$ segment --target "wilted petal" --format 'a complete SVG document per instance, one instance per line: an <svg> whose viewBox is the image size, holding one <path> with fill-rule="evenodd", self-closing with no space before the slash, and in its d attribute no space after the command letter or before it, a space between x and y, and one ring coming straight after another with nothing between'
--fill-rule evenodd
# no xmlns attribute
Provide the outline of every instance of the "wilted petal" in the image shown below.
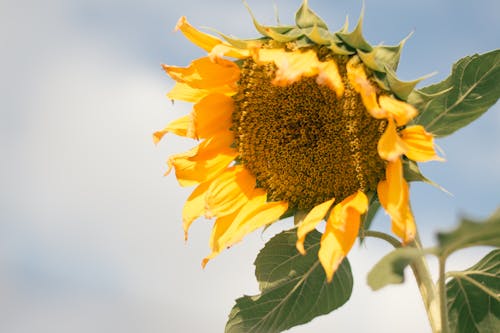
<svg viewBox="0 0 500 333"><path fill-rule="evenodd" d="M217 59L216 61L212 61L209 57L204 57L193 61L188 67L181 67L165 65L162 65L163 69L176 81L187 84L193 88L210 90L212 92L229 93L231 92L236 93L237 89L236 84L239 78L240 72L239 67L234 63L225 59Z"/></svg>
<svg viewBox="0 0 500 333"><path fill-rule="evenodd" d="M389 117L387 126L384 133L379 140L378 145L378 152L380 157L387 161L393 161L400 158L400 156L406 152L407 148L404 141L402 140L397 131L395 122Z"/></svg>
<svg viewBox="0 0 500 333"><path fill-rule="evenodd" d="M328 219L325 231L321 239L321 246L318 255L320 261L325 271L327 277L327 281L331 282L334 274L340 264L352 247L358 235L361 217L368 209L368 200L366 196L363 192L360 191L348 197L341 202L335 205Z"/></svg>
<svg viewBox="0 0 500 333"><path fill-rule="evenodd" d="M379 99L380 106L384 110L394 118L397 124L397 126L401 126L405 125L417 115L417 110L411 105L405 102L397 100L391 97L385 95L381 95Z"/></svg>
<svg viewBox="0 0 500 333"><path fill-rule="evenodd" d="M409 188L407 182L403 179L402 163L400 159L397 159L396 161L388 163L386 171L386 180L379 182L377 190L378 196L381 204L391 218L392 222L392 229L395 234L402 239L404 243L408 243L414 239L416 232L416 228L409 201Z"/></svg>
<svg viewBox="0 0 500 333"><path fill-rule="evenodd" d="M209 138L196 147L187 152L170 156L168 163L170 168L175 167L176 176L181 186L192 186L204 182L213 178L228 166L238 155L237 151L230 147L233 141L233 133L228 131L222 132L213 137Z"/></svg>
<svg viewBox="0 0 500 333"><path fill-rule="evenodd" d="M339 100L343 96L345 88L337 66L336 62L332 60L320 63L319 68L319 73L316 82L321 85L327 85L331 90L335 91L336 95Z"/></svg>
<svg viewBox="0 0 500 333"><path fill-rule="evenodd" d="M187 115L177 119L171 122L163 129L154 133L153 136L153 140L155 144L159 142L166 133L172 133L180 136L189 137L193 137L188 134L190 128L191 128L193 121L191 115Z"/></svg>
<svg viewBox="0 0 500 333"><path fill-rule="evenodd" d="M423 162L433 160L438 160L443 161L443 159L437 155L434 145L434 138L431 133L426 132L423 126L419 125L412 126L408 126L400 132L401 138L405 144L407 148L405 155L412 160L419 162Z"/></svg>
<svg viewBox="0 0 500 333"><path fill-rule="evenodd" d="M206 181L208 182L201 183L191 194L186 201L184 205L182 213L183 227L185 235L185 241L188 237L188 231L191 224L195 220L204 214L205 210L205 198L207 190L211 183L211 181Z"/></svg>
<svg viewBox="0 0 500 333"><path fill-rule="evenodd" d="M297 240L296 245L297 249L303 256L306 252L304 248L304 242L306 237L308 233L315 229L317 225L321 222L328 212L335 199L333 197L332 199L315 206L306 216L303 221L299 225L297 231Z"/></svg>

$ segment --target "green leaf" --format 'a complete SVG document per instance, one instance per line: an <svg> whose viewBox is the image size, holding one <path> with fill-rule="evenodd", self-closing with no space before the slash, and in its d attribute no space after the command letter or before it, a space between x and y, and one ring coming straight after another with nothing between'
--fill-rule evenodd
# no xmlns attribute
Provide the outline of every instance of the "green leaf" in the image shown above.
<svg viewBox="0 0 500 333"><path fill-rule="evenodd" d="M437 136L446 136L467 125L479 117L498 101L500 94L500 49L483 54L465 57L453 65L452 72L448 78L441 82L413 92L407 100L420 111L414 123L422 125L430 132Z"/></svg>
<svg viewBox="0 0 500 333"><path fill-rule="evenodd" d="M500 332L500 249L496 249L491 252L475 265L465 271L459 272L451 272L447 275L454 277L446 284L449 321L451 332L456 333L493 333Z"/></svg>
<svg viewBox="0 0 500 333"><path fill-rule="evenodd" d="M310 321L316 317L330 312L346 303L352 293L353 279L349 263L346 258L339 267L331 283L327 283L325 273L317 257L321 235L318 231L313 231L308 235L304 244L307 254L303 256L297 252L295 245L296 241L296 228L279 234L272 238L256 258L256 276L259 283L261 294L253 296L245 296L238 299L229 316L225 331L229 333L242 332L279 332Z"/></svg>
<svg viewBox="0 0 500 333"><path fill-rule="evenodd" d="M490 217L484 221L475 221L463 218L458 228L448 233L438 233L438 252L441 257L444 258L448 257L452 252L465 248L475 246L491 246L500 247L500 209L496 209L498 210Z"/></svg>
<svg viewBox="0 0 500 333"><path fill-rule="evenodd" d="M296 13L295 19L297 27L302 28L310 28L314 26L328 30L328 28L325 22L313 11L308 7L308 1L304 0L300 8Z"/></svg>
<svg viewBox="0 0 500 333"><path fill-rule="evenodd" d="M374 290L378 290L390 284L400 284L404 282L404 269L416 259L425 254L422 250L412 247L402 247L394 250L382 258L370 271L367 276L367 284Z"/></svg>

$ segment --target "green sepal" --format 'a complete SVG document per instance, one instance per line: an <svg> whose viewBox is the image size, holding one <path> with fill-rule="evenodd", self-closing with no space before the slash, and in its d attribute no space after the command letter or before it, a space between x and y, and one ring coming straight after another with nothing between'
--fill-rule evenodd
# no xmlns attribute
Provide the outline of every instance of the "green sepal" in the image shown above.
<svg viewBox="0 0 500 333"><path fill-rule="evenodd" d="M355 51L348 50L348 49L341 46L335 43L331 43L328 47L330 50L337 54L342 55L351 55L355 53Z"/></svg>
<svg viewBox="0 0 500 333"><path fill-rule="evenodd" d="M370 52L372 50L372 46L367 42L363 36L362 31L362 27L364 14L364 10L363 8L361 14L355 29L351 33L343 32L337 32L336 35L349 46L356 49L366 52Z"/></svg>
<svg viewBox="0 0 500 333"><path fill-rule="evenodd" d="M297 27L302 28L310 28L315 26L323 29L328 30L328 26L317 14L308 7L308 1L304 0L301 6L297 12L296 11L295 19Z"/></svg>
<svg viewBox="0 0 500 333"><path fill-rule="evenodd" d="M356 52L349 50L342 46L343 42L334 34L331 33L323 28L316 26L314 26L311 28L304 29L306 37L314 43L318 45L324 45L326 46L335 53L341 55L350 55Z"/></svg>
<svg viewBox="0 0 500 333"><path fill-rule="evenodd" d="M366 66L376 71L383 72L385 71L385 66L387 66L393 70L396 71L399 63L401 51L408 38L412 35L410 34L397 45L391 46L382 46L382 45L374 47L371 52L363 52L362 50L358 50L358 54L361 59Z"/></svg>
<svg viewBox="0 0 500 333"><path fill-rule="evenodd" d="M319 45L328 45L332 43L333 41L332 35L329 32L329 31L316 25L315 25L311 28L304 29L306 30L305 34L310 40Z"/></svg>
<svg viewBox="0 0 500 333"><path fill-rule="evenodd" d="M231 45L237 48L242 49L248 49L250 45L261 42L263 42L267 39L265 37L261 38L251 39L240 39L235 37L229 36L215 29L209 27L205 27L205 29L210 30L217 34Z"/></svg>
<svg viewBox="0 0 500 333"><path fill-rule="evenodd" d="M245 1L244 4L246 7L252 19L252 21L257 31L264 36L267 37L275 39L273 36L281 36L290 31L297 28L293 26L265 26L260 24L255 17L249 6ZM281 43L281 40L277 40L280 41Z"/></svg>
<svg viewBox="0 0 500 333"><path fill-rule="evenodd" d="M401 100L406 101L408 97L412 92L417 84L421 81L429 77L434 74L427 75L412 81L402 81L398 79L396 74L393 69L386 65L385 67L386 77L387 82L391 91Z"/></svg>
<svg viewBox="0 0 500 333"><path fill-rule="evenodd" d="M438 184L424 176L421 172L418 166L417 162L407 159L403 159L403 170L404 178L409 182L417 181L424 182L430 185L435 187L444 192L451 195L450 192Z"/></svg>

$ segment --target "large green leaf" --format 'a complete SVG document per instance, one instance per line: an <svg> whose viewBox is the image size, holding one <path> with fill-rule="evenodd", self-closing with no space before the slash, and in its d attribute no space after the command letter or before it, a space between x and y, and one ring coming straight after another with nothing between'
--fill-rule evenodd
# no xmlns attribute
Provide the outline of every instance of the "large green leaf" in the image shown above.
<svg viewBox="0 0 500 333"><path fill-rule="evenodd" d="M454 277L446 284L447 292L449 320L451 332L456 333L493 333L500 332L500 250L497 249L491 252L478 263L466 271L449 273L449 275Z"/></svg>
<svg viewBox="0 0 500 333"><path fill-rule="evenodd" d="M463 218L459 227L452 231L447 233L439 233L437 238L439 243L438 252L441 257L445 258L455 251L461 249L474 246L493 246L500 247L500 208L493 215L484 221L475 221Z"/></svg>
<svg viewBox="0 0 500 333"><path fill-rule="evenodd" d="M348 261L344 260L337 270L331 283L327 283L325 273L317 257L320 244L321 233L314 231L307 236L304 246L308 254L304 256L298 253L295 247L296 239L296 229L280 233L271 239L257 257L255 262L256 268L256 274L262 294L251 296L245 296L238 299L229 316L225 332L280 332L295 326L306 323L316 317L330 312L346 303L352 293L353 279Z"/></svg>
<svg viewBox="0 0 500 333"><path fill-rule="evenodd" d="M367 276L367 284L374 290L378 290L390 284L400 284L404 282L404 269L414 261L424 254L421 250L414 247L405 247L403 248L399 248L394 250L382 258L370 271Z"/></svg>
<svg viewBox="0 0 500 333"><path fill-rule="evenodd" d="M500 49L485 54L469 56L460 60L453 66L451 75L442 82L417 90L410 94L408 101L419 109L419 114L414 122L424 126L426 130L437 136L446 136L467 125L476 119L496 103L500 96Z"/></svg>

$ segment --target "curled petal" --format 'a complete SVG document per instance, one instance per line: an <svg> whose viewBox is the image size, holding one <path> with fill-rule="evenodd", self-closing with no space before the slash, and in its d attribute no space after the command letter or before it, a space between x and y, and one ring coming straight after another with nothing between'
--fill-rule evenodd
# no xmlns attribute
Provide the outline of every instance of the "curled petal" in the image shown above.
<svg viewBox="0 0 500 333"><path fill-rule="evenodd" d="M176 82L173 88L167 93L167 97L172 100L180 100L193 103L197 103L198 102L205 97L210 94L210 90L204 89L200 89L194 88L187 84L179 82ZM229 92L228 95L232 95L232 92Z"/></svg>
<svg viewBox="0 0 500 333"><path fill-rule="evenodd" d="M267 202L267 193L262 189L254 189L249 200L241 209L235 218L232 225L220 239L220 243L227 247L231 246L238 242L246 235L259 228L274 222L279 219L279 217L285 213L288 207L288 202Z"/></svg>
<svg viewBox="0 0 500 333"><path fill-rule="evenodd" d="M189 137L194 137L189 134L189 129L191 128L193 121L191 116L187 115L172 121L163 129L154 133L153 138L155 144L159 142L166 133L172 133L180 136Z"/></svg>
<svg viewBox="0 0 500 333"><path fill-rule="evenodd" d="M385 95L379 96L379 102L382 109L384 110L394 118L397 124L397 126L401 126L405 125L417 115L417 110L411 105L405 102L397 100L391 97Z"/></svg>
<svg viewBox="0 0 500 333"><path fill-rule="evenodd" d="M377 99L377 92L375 88L371 83L367 77L366 73L358 57L354 57L346 64L347 74L349 82L356 92L360 94L364 105L367 110L374 118L379 119L383 119L387 117L387 113L379 106Z"/></svg>
<svg viewBox="0 0 500 333"><path fill-rule="evenodd" d="M216 37L202 32L198 30L189 24L185 16L182 16L178 21L175 29L176 31L180 30L189 41L203 49L209 52L213 49L213 47L217 45L222 43L222 41Z"/></svg>
<svg viewBox="0 0 500 333"><path fill-rule="evenodd" d="M388 161L393 161L400 158L399 157L407 151L407 148L404 141L402 140L397 131L395 123L391 118L389 118L386 130L379 140L378 145L378 152L380 157Z"/></svg>
<svg viewBox="0 0 500 333"><path fill-rule="evenodd" d="M310 77L318 74L318 67L320 62L317 58L316 54L312 49L305 52L298 51L288 52L282 49L256 49L253 56L255 61L260 64L274 63L277 68L275 77L272 83L278 86L286 86L298 81L299 81L302 76Z"/></svg>
<svg viewBox="0 0 500 333"><path fill-rule="evenodd" d="M206 210L205 216L208 218L216 217L220 217L231 214L242 207L248 200L256 184L256 180L244 166L240 165L236 165L227 169L216 178L214 180L208 190L205 198Z"/></svg>
<svg viewBox="0 0 500 333"><path fill-rule="evenodd" d="M234 63L225 59L218 59L214 62L208 57L204 57L193 61L188 67L181 67L165 65L162 65L163 69L176 81L187 84L193 88L204 89L215 92L228 93L232 92L236 93L236 82L238 81L240 73L239 67Z"/></svg>
<svg viewBox="0 0 500 333"><path fill-rule="evenodd" d="M186 152L171 156L168 161L169 169L168 173L173 166L175 168L176 176L181 186L192 186L204 182L213 178L223 170L235 159L238 154L234 149L230 147L233 141L233 133L228 131L226 132L221 132L214 136L204 141L196 147Z"/></svg>
<svg viewBox="0 0 500 333"><path fill-rule="evenodd" d="M426 132L423 126L419 125L415 125L413 126L409 126L404 129L400 132L401 138L405 144L407 148L405 155L412 160L419 162L423 162L432 160L436 160L443 161L444 159L438 156L435 150L434 145L434 137L430 133Z"/></svg>
<svg viewBox="0 0 500 333"><path fill-rule="evenodd" d="M204 214L205 210L205 198L207 190L211 183L211 180L206 182L202 183L197 187L195 189L188 198L184 205L182 213L183 227L184 232L186 241L188 238L188 231L191 224L198 218Z"/></svg>
<svg viewBox="0 0 500 333"><path fill-rule="evenodd" d="M250 51L247 49L240 49L228 44L222 43L213 47L209 54L210 59L213 61L217 58L221 58L225 56L240 59L246 58L250 56Z"/></svg>
<svg viewBox="0 0 500 333"><path fill-rule="evenodd" d="M223 251L225 247L220 245L219 238L226 233L231 226L235 217L239 211L238 209L231 214L221 217L217 218L212 229L210 238L209 245L212 251L209 255L202 260L202 267L204 268L208 262L210 260L217 256L221 252Z"/></svg>
<svg viewBox="0 0 500 333"><path fill-rule="evenodd" d="M332 199L315 206L306 216L303 221L299 225L297 231L297 238L296 247L299 252L304 255L306 252L304 248L304 242L306 237L308 233L315 229L317 225L321 222L328 212L335 199L333 197Z"/></svg>
<svg viewBox="0 0 500 333"><path fill-rule="evenodd" d="M277 220L285 213L288 208L288 203L284 202L267 202L267 193L262 189L254 189L246 201L241 207L231 214L217 219L213 229L210 244L212 251L210 255L205 258L202 264L204 265L211 259L218 255L222 250L231 246L240 241L246 235L261 227L269 224Z"/></svg>
<svg viewBox="0 0 500 333"><path fill-rule="evenodd" d="M381 204L392 219L392 229L395 234L402 239L405 244L412 241L414 239L416 232L416 228L409 201L409 187L407 183L403 178L402 163L400 159L397 159L396 161L388 163L386 170L386 180L379 182L377 190L378 196Z"/></svg>
<svg viewBox="0 0 500 333"><path fill-rule="evenodd" d="M360 191L348 197L341 202L335 205L328 219L325 231L321 239L321 245L318 254L319 259L325 271L327 277L327 281L331 282L334 274L340 264L352 247L359 232L361 215L367 211L368 207L368 200L366 196L363 192Z"/></svg>
<svg viewBox="0 0 500 333"><path fill-rule="evenodd" d="M336 93L337 98L341 98L343 96L345 88L337 66L336 62L332 60L320 63L319 68L319 73L316 82L321 85L323 84L328 86L332 90Z"/></svg>

